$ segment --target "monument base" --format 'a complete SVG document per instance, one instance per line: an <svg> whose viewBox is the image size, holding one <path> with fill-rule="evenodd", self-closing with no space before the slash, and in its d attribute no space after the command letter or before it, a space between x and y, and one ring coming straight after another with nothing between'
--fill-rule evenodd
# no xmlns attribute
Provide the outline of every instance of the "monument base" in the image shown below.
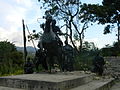
<svg viewBox="0 0 120 90"><path fill-rule="evenodd" d="M75 71L73 72L69 72L63 73L61 72L53 74L44 73L38 74L27 74L12 76L0 77L0 86L8 87L12 88L16 88L26 90L71 90L69 89L74 90L74 89L76 90L76 86L77 87L88 84L89 83L93 81L94 76L95 75L91 73L87 73L87 74L83 72L79 71ZM81 90L85 90L87 89L83 89Z"/></svg>

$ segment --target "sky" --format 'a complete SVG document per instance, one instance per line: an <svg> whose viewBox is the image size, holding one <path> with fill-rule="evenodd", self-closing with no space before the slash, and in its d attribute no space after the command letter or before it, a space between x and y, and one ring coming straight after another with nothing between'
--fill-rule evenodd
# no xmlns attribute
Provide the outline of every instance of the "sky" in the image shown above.
<svg viewBox="0 0 120 90"><path fill-rule="evenodd" d="M17 46L23 46L23 39L22 24L22 20L23 18L28 27L31 33L33 29L34 30L40 31L39 24L45 21L42 19L39 19L39 23L38 20L38 18L40 18L44 15L44 11L41 11L40 8L40 3L36 1L39 1L37 0L0 0L0 41L8 40L9 41ZM101 48L108 44L112 45L113 42L117 40L117 37L115 36L117 32L112 32L111 34L105 35L103 33L104 26L103 25L99 25L95 24L94 25L88 28L85 33L85 41L94 42L97 47L100 48ZM81 0L81 2L85 3L100 4L102 3L102 0ZM33 46L31 42L27 42L27 46ZM37 42L39 41L35 41L36 46L37 44ZM28 35L28 33L26 30L26 34Z"/></svg>

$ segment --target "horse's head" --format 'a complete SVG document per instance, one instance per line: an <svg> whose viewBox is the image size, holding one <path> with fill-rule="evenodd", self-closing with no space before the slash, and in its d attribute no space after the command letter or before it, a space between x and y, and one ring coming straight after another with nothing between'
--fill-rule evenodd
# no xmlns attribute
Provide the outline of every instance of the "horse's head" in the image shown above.
<svg viewBox="0 0 120 90"><path fill-rule="evenodd" d="M50 32L51 24L51 20L47 19L49 20L46 20L45 27L44 33L45 31L45 33L49 33Z"/></svg>

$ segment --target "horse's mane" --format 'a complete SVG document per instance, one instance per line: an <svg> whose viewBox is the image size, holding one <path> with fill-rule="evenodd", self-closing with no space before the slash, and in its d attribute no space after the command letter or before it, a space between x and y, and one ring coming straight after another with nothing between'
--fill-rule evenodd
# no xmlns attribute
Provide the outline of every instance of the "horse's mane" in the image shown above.
<svg viewBox="0 0 120 90"><path fill-rule="evenodd" d="M45 26L44 34L45 33L46 33L50 32L50 28L51 26L49 21L46 21Z"/></svg>

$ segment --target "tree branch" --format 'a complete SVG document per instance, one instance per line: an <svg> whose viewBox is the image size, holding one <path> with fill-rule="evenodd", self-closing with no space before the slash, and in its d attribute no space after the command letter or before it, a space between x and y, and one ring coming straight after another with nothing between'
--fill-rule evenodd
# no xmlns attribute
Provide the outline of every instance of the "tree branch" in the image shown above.
<svg viewBox="0 0 120 90"><path fill-rule="evenodd" d="M58 0L56 0L56 2L60 8L59 9L64 13L67 15L68 15L70 14L61 9L62 6L59 4Z"/></svg>
<svg viewBox="0 0 120 90"><path fill-rule="evenodd" d="M77 12L72 16L75 17L79 12L79 6L78 4Z"/></svg>
<svg viewBox="0 0 120 90"><path fill-rule="evenodd" d="M79 35L81 34L78 29L74 22L72 22L72 23L76 30Z"/></svg>
<svg viewBox="0 0 120 90"><path fill-rule="evenodd" d="M82 28L81 33L82 34L86 28L85 27L88 22L85 22Z"/></svg>

